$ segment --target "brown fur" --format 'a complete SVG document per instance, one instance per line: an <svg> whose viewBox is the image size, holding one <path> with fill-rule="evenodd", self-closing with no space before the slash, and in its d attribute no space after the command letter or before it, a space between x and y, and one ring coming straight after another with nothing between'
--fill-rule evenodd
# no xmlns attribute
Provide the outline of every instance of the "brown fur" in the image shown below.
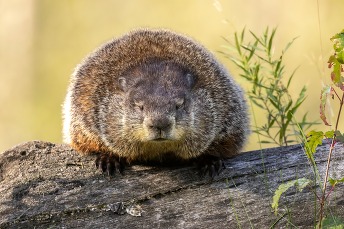
<svg viewBox="0 0 344 229"><path fill-rule="evenodd" d="M64 140L81 153L100 152L133 161L158 161L171 154L178 158L185 160L207 155L223 158L230 157L240 153L249 133L249 122L246 104L242 90L218 61L203 47L194 41L184 36L165 30L149 30L141 29L130 33L107 43L88 56L76 69L72 77L64 105Z"/></svg>

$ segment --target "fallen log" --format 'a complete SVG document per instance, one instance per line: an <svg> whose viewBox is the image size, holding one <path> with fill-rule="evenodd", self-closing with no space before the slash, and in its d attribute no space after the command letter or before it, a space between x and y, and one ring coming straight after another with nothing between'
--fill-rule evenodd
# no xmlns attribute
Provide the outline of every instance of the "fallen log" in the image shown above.
<svg viewBox="0 0 344 229"><path fill-rule="evenodd" d="M93 156L81 156L67 145L38 141L32 141L17 146L0 154L0 228L199 228L268 228L272 226L279 228L294 226L302 228L314 228L314 212L315 198L313 188L306 188L300 193L293 188L287 191L280 199L279 214L275 215L271 207L272 196L280 184L302 177L313 179L313 173L301 145L268 149L244 153L234 158L225 161L226 169L212 180L208 178L200 178L195 167L155 167L135 165L126 170L124 176L108 177L95 169ZM343 186L339 184L330 195L327 208L331 214L344 218L344 193ZM338 144L334 153L330 173L332 177L344 177L343 160L344 147ZM320 174L324 173L329 144L325 144L317 149L316 160Z"/></svg>

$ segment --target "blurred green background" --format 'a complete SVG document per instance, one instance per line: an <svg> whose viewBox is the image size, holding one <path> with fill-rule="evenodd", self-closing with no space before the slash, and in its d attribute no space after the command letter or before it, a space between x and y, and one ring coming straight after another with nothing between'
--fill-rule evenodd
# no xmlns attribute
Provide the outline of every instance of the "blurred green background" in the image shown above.
<svg viewBox="0 0 344 229"><path fill-rule="evenodd" d="M300 36L288 51L285 57L287 72L291 73L294 68L299 66L292 88L295 98L303 85L308 85L308 98L299 111L301 117L307 110L311 120L319 120L319 97L321 86L329 82L329 71L326 64L327 59L331 52L332 45L329 38L344 29L344 0L304 0L300 1L280 0L176 0L172 1L150 0L99 0L60 0L56 1L22 0L0 0L0 152L24 141L33 140L44 140L58 143L62 141L62 129L61 108L70 76L75 66L90 52L104 42L138 27L168 28L188 35L196 39L214 53L227 67L240 84L247 88L244 80L237 77L239 70L218 51L225 51L222 46L226 44L223 38L232 39L234 31L241 31L244 27L260 35L267 26L278 27L275 46L278 51L295 37ZM258 148L256 135L252 135L246 150ZM256 113L258 122L263 123L265 118L261 113ZM316 129L326 129L322 124Z"/></svg>

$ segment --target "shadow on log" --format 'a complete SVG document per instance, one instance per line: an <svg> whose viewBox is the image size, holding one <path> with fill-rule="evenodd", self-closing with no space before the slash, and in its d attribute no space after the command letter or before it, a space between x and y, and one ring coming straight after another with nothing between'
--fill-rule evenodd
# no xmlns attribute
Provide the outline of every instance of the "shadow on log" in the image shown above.
<svg viewBox="0 0 344 229"><path fill-rule="evenodd" d="M141 166L133 166L126 170L124 176L118 175L112 178L105 176L95 169L94 156L82 157L68 146L38 141L33 141L22 144L0 154L0 228L198 228L268 228L273 225L278 228L294 225L301 228L312 228L314 224L314 194L308 187L300 193L293 188L283 195L280 201L279 215L274 215L271 208L272 195L280 184L297 178L306 177L312 179L313 173L300 145L249 152L225 161L227 169L212 181L207 178L201 179L193 167L168 168ZM344 193L342 185L338 185L330 197L329 207L331 214L344 217ZM338 144L333 157L330 176L338 178L344 177L343 162L344 148ZM325 144L320 147L316 157L320 173L323 174L329 145ZM289 213L285 214L287 208Z"/></svg>

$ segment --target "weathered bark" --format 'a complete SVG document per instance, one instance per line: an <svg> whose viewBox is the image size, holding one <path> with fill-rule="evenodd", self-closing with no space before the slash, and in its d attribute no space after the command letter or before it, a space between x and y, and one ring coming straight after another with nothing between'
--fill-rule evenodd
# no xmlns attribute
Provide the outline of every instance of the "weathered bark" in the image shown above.
<svg viewBox="0 0 344 229"><path fill-rule="evenodd" d="M287 208L289 212L277 222L276 228L284 228L291 224L304 228L312 228L314 224L314 195L310 187L299 193L294 188L281 197L279 216L275 216L270 206L274 192L281 183L301 177L313 178L312 170L300 146L283 147L245 153L225 162L227 169L212 181L206 178L201 179L193 167L171 168L133 166L125 171L125 176L118 175L112 178L103 175L95 169L93 156L81 156L68 146L37 141L16 146L0 155L0 228L118 228L251 228L269 228L285 213ZM339 184L330 196L329 208L332 214L344 217L344 190ZM338 145L335 150L331 169L331 177L343 177L343 145ZM329 145L323 145L317 153L318 168L323 175ZM135 213L142 216L135 217Z"/></svg>

